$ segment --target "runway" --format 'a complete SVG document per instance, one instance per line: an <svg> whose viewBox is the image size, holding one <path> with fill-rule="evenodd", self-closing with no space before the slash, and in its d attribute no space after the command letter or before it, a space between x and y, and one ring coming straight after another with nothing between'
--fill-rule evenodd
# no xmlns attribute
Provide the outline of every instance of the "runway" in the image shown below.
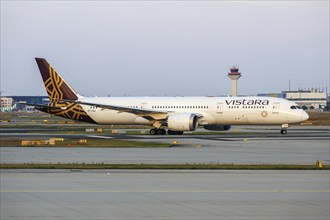
<svg viewBox="0 0 330 220"><path fill-rule="evenodd" d="M1 219L47 220L54 219L190 219L320 219L329 219L329 171L167 171L115 171L111 170L71 172L67 170L47 170L39 171L1 170Z"/></svg>

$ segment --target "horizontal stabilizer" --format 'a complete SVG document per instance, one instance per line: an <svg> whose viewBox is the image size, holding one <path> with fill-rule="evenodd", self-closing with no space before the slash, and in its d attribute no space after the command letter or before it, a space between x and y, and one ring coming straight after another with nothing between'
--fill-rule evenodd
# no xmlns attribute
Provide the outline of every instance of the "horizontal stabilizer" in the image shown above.
<svg viewBox="0 0 330 220"><path fill-rule="evenodd" d="M45 109L54 109L63 110L63 107L57 106L51 106L47 105L35 104L27 103L19 102L16 104L21 104L30 106L34 106L36 110L37 109L42 109L40 108Z"/></svg>

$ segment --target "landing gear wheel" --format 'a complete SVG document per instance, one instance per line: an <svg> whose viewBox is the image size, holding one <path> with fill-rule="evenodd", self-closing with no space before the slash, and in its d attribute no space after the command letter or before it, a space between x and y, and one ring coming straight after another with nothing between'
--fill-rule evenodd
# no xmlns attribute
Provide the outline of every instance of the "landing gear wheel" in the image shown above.
<svg viewBox="0 0 330 220"><path fill-rule="evenodd" d="M153 128L155 129L151 129L150 132L151 135L165 135L166 134L166 130L164 129L159 129Z"/></svg>
<svg viewBox="0 0 330 220"><path fill-rule="evenodd" d="M285 129L281 129L281 134L285 134L283 135L287 134L287 130Z"/></svg>
<svg viewBox="0 0 330 220"><path fill-rule="evenodd" d="M157 133L157 129L151 129L149 133L152 135L156 135Z"/></svg>
<svg viewBox="0 0 330 220"><path fill-rule="evenodd" d="M157 135L162 135L166 134L166 130L164 129L157 129L156 131Z"/></svg>

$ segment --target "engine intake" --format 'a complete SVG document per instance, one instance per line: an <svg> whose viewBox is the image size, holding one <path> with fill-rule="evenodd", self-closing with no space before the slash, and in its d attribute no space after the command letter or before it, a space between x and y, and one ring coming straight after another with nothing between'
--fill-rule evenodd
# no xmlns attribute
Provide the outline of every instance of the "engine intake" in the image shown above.
<svg viewBox="0 0 330 220"><path fill-rule="evenodd" d="M167 124L168 128L173 131L191 131L196 130L196 129L198 125L198 119L197 115L189 113L178 113L176 114L172 114L168 117Z"/></svg>

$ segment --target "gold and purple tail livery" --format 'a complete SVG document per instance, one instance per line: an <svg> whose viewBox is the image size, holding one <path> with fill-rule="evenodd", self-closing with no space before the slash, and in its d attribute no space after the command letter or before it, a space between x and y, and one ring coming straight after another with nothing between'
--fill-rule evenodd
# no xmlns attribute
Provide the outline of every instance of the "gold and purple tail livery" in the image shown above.
<svg viewBox="0 0 330 220"><path fill-rule="evenodd" d="M72 100L76 100L78 99L77 94L71 87L44 58L36 58L36 61L43 79L45 87L49 97L50 101L51 102L55 102L59 100L67 99Z"/></svg>
<svg viewBox="0 0 330 220"><path fill-rule="evenodd" d="M36 109L52 114L66 118L92 123L96 123L83 109L79 104L71 102L65 100L78 100L79 95L73 89L61 76L45 59L41 58L35 58L44 82L44 84L50 100L49 106L35 106Z"/></svg>

